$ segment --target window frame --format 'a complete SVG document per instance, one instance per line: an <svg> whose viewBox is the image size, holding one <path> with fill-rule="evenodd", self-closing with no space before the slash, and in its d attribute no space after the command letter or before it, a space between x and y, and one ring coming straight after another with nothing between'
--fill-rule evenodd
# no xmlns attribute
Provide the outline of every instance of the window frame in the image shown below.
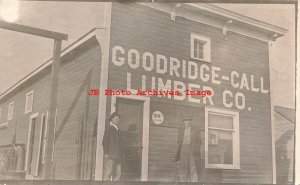
<svg viewBox="0 0 300 185"><path fill-rule="evenodd" d="M24 110L25 108L24 113L25 114L32 112L34 99L34 90L31 91L30 90L27 94L26 92L25 99L25 107ZM33 96L32 97L32 102L29 110L28 108L29 104L28 103L29 95Z"/></svg>
<svg viewBox="0 0 300 185"><path fill-rule="evenodd" d="M193 33L191 33L190 36L190 57L193 59L197 60L211 63L211 43L210 38L197 34ZM195 39L206 43L203 46L203 58L199 58L194 55L194 51L195 47L194 42Z"/></svg>
<svg viewBox="0 0 300 185"><path fill-rule="evenodd" d="M205 168L222 169L240 169L240 139L239 132L240 134L239 125L239 113L238 111L223 109L224 108L209 107L205 107ZM208 161L208 145L209 147L208 138L208 128L209 130L208 123L208 117L209 113L212 113L217 115L228 116L233 117L233 129L232 134L233 140L232 138L233 154L233 164L209 164ZM225 130L230 131L230 129L215 129L218 130Z"/></svg>
<svg viewBox="0 0 300 185"><path fill-rule="evenodd" d="M13 119L14 113L14 101L13 101L9 103L8 108L8 112L7 121L9 121ZM12 111L10 111L10 107L12 106ZM10 116L10 112L12 112L11 114Z"/></svg>

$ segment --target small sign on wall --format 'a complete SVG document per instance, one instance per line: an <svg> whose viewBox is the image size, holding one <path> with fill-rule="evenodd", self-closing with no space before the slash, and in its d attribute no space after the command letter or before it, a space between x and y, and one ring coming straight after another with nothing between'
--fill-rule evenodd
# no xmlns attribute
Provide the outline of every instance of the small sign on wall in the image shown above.
<svg viewBox="0 0 300 185"><path fill-rule="evenodd" d="M153 123L157 125L162 124L164 120L164 116L162 112L158 111L154 111L152 114L152 119Z"/></svg>

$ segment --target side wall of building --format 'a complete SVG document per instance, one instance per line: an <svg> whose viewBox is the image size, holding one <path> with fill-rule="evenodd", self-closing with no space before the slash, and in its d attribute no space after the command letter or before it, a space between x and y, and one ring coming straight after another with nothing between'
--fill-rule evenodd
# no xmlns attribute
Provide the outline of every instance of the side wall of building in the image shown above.
<svg viewBox="0 0 300 185"><path fill-rule="evenodd" d="M59 82L58 97L56 134L55 155L55 179L62 179L66 180L82 179L91 180L93 174L95 155L94 157L95 143L95 137L96 123L98 112L98 96L90 96L88 94L91 89L96 89L99 87L101 66L101 56L99 43L97 42L96 38L93 38L89 41L88 41L81 47L76 48L75 51L72 51L67 59L66 65L61 65Z"/></svg>
<svg viewBox="0 0 300 185"><path fill-rule="evenodd" d="M295 126L291 124L288 120L284 118L277 113L276 112L274 114L275 118L275 122L276 144L275 146L276 150L276 165L277 183L293 183L294 163L294 152L295 154L294 145L294 140Z"/></svg>
<svg viewBox="0 0 300 185"><path fill-rule="evenodd" d="M50 91L49 82L50 78L49 75L45 75L39 74L36 78L28 80L26 84L22 85L14 91L2 99L1 100L0 109L1 107L1 115L0 124L8 122L8 127L1 129L0 132L1 139L0 140L0 146L4 145L8 145L12 144L13 138L16 130L16 143L26 144L28 135L29 121L30 116L35 113L39 112L39 114L46 113L49 106L49 100L46 99L49 97L49 89ZM34 97L33 102L32 111L28 113L25 113L25 104L26 94L32 90L34 91L33 95ZM14 100L14 105L13 116L12 120L8 121L8 105ZM49 69L43 71L45 74L49 73Z"/></svg>
<svg viewBox="0 0 300 185"><path fill-rule="evenodd" d="M172 21L170 15L138 4L118 3L113 3L112 14L111 34L111 56L109 68L109 88L122 90L128 88L128 80L132 89L139 89L143 87L148 90L159 85L170 83L173 90L175 81L179 81L185 84L191 83L200 85L200 90L206 85L214 90L213 103L208 99L201 99L200 103L190 102L186 96L183 100L177 100L172 97L151 97L149 153L149 168L148 179L165 181L176 180L176 171L177 165L174 160L177 144L177 132L183 117L188 115L194 118L193 122L202 130L202 137L204 142L204 124L205 120L204 111L206 106L210 106L224 108L224 100L223 93L226 89L232 92L233 96L225 101L234 101L234 95L239 92L245 96L245 108L241 109L233 106L229 110L239 111L240 143L240 169L234 170L210 169L203 169L200 181L219 182L272 183L272 156L270 107L269 78L268 43L234 33L229 31L227 39L222 35L222 30L177 16L176 21ZM203 64L208 66L210 79L206 82L199 79L190 79L180 71L180 75L171 75L169 70L164 74L155 73L158 54L165 56L169 67L170 56L180 60L181 64L188 61L194 62L198 67ZM190 57L190 38L192 32L210 38L211 44L211 63L194 60ZM250 82L256 87L263 86L267 93L256 92L240 87L234 88L229 81L221 80L222 75L230 77L231 71L236 71L240 74L236 80L240 83L247 83L250 87ZM154 70L146 71L142 68L143 55L146 51L154 54ZM158 110L164 114L164 122L160 125L153 124L151 117L152 113ZM219 84L212 79L213 68L217 70ZM124 48L124 54L118 50L116 57L112 51L117 46ZM117 65L112 62L113 58L124 60L124 64ZM247 76L247 82L242 82L242 76ZM201 150L204 157L204 145ZM140 57L136 58L137 51ZM254 80L250 81L251 74ZM129 59L132 63L128 64Z"/></svg>
<svg viewBox="0 0 300 185"><path fill-rule="evenodd" d="M26 154L28 146L28 141L31 115L38 114L36 118L36 125L40 128L42 120L42 115L46 116L49 109L50 76L48 75L51 69L47 68L33 78L30 79L16 89L5 97L1 99L0 107L2 111L0 124L7 122L8 124L6 128L0 129L0 146L7 145L13 146L15 137L15 143L23 145L24 147L22 152L18 154L18 170L23 171L25 170L25 163L27 155ZM33 103L31 112L25 113L25 108L26 94L31 91L33 91ZM12 120L8 121L8 105L14 100L13 116ZM13 160L13 156L10 156L3 160L7 161L1 161L9 165L15 166ZM39 167L37 168L42 169L43 164L39 163ZM38 158L31 160L36 163L38 162ZM40 134L37 128L35 133ZM2 178L9 178L4 175ZM9 168L13 171L14 167ZM39 176L41 174L40 169L39 171ZM35 155L39 152L34 152Z"/></svg>
<svg viewBox="0 0 300 185"><path fill-rule="evenodd" d="M95 134L95 127L98 111L98 96L88 96L90 89L98 88L100 81L101 53L99 44L95 38L92 38L87 41L65 55L61 60L61 66L59 75L57 114L55 130L56 134L54 158L55 163L54 172L54 179L61 179L72 180L81 179L92 179L94 166ZM24 144L27 149L29 125L29 117L34 113L39 113L36 123L37 128L41 128L41 124L42 114L47 115L49 110L50 92L50 66L40 72L10 94L8 94L6 98L1 100L1 106L2 110L1 123L6 121L9 102L15 101L14 118L8 122L8 127L0 130L0 146L10 144L16 127L16 143L20 144ZM24 115L25 98L25 94L34 89L33 111ZM39 175L32 178L41 178L43 163L39 160ZM35 132L35 140L41 136L41 132ZM32 160L37 160L36 157Z"/></svg>

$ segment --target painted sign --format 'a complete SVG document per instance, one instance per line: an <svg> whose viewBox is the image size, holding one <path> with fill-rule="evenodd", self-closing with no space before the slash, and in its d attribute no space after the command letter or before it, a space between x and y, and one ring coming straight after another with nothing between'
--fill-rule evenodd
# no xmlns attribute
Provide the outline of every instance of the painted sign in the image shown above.
<svg viewBox="0 0 300 185"><path fill-rule="evenodd" d="M232 90L226 89L221 93L224 107L229 108L235 108L241 110L248 109L246 110L251 111L251 107L247 107L245 94L240 91L248 91L261 94L268 94L269 90L265 86L265 78L233 70L229 74L225 74L220 67L215 66L211 64L192 61L183 60L173 57L169 57L159 54L154 54L150 52L140 52L135 49L126 50L120 46L114 46L111 53L112 53L111 61L115 66L120 67L128 66L131 70L141 70L145 72L141 76L141 80L140 89L133 89L132 84L136 77L132 78L133 74L131 72L127 72L127 80L126 78L127 89L132 92L140 90L161 90L166 91L175 90L180 92L176 95L165 94L157 96L181 101L184 100L195 103L201 103L205 105L214 105L213 97L215 92L214 92L213 88L207 85L199 85L203 83L207 84L220 85L225 83L229 83L231 87L238 91L233 92ZM186 92L196 90L209 91L213 94L210 96L205 96L198 98ZM157 76L147 76L149 72L157 74Z"/></svg>

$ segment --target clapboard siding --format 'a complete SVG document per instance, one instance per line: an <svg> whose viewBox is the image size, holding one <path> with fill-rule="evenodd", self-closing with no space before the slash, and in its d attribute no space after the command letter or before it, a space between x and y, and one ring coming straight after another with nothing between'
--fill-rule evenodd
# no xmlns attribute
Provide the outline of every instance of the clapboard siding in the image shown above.
<svg viewBox="0 0 300 185"><path fill-rule="evenodd" d="M76 170L78 166L77 155L78 146L79 134L79 125L82 121L82 114L88 109L88 115L85 115L87 127L86 148L89 153L85 162L89 164L89 168L87 173L91 174L92 164L92 156L91 147L96 147L91 144L93 139L94 125L98 112L98 98L86 96L90 88L98 88L100 81L100 67L101 63L100 52L100 46L94 37L87 41L62 57L61 62L61 66L59 76L58 99L57 110L58 108L56 131L58 133L64 120L65 125L62 130L61 134L57 139L55 146L55 179L68 179L73 180L77 179ZM41 124L41 116L49 111L50 102L50 70L51 66L49 66L22 84L6 96L0 100L0 107L2 110L2 115L0 119L0 124L7 121L7 113L8 105L11 101L15 101L14 110L14 116L12 120L8 122L8 127L0 130L0 146L11 144L15 128L17 122L16 142L20 144L25 144L25 149L27 144L29 124L29 116L38 111L37 124ZM25 94L34 89L33 111L24 115L25 101ZM89 77L84 89L79 89L87 76Z"/></svg>
<svg viewBox="0 0 300 185"><path fill-rule="evenodd" d="M177 137L176 133L178 132L178 129L174 128L159 127L151 126L150 129L150 135L149 139L150 143L149 158L149 180L157 180L156 175L153 174L167 175L165 176L161 176L162 178L158 180L174 181L175 180L171 178L175 175L176 164L174 162L174 153L176 152L177 142ZM160 136L166 136L164 137L158 137Z"/></svg>
<svg viewBox="0 0 300 185"><path fill-rule="evenodd" d="M0 141L0 145L7 145L12 143L12 139L15 132L15 127L17 123L16 136L16 142L18 143L27 145L28 130L29 122L29 118L31 114L38 112L41 113L37 119L38 125L40 122L41 114L46 112L48 105L48 101L44 98L48 96L47 95L49 90L49 77L40 76L36 79L31 79L28 85L25 88L24 86L17 89L5 98L1 100L0 107L2 110L0 124L6 122L7 122L8 110L8 104L12 101L14 101L14 110L13 119L8 122L8 127L4 129L0 130L0 134L1 138ZM34 96L32 112L24 114L25 110L25 105L26 93L34 89Z"/></svg>
<svg viewBox="0 0 300 185"><path fill-rule="evenodd" d="M276 167L277 183L293 183L294 161L294 156L295 152L294 147L294 143L295 125L292 124L286 119L281 116L276 112L274 113L275 125L275 130L276 146L275 144L276 152Z"/></svg>
<svg viewBox="0 0 300 185"><path fill-rule="evenodd" d="M68 179L73 180L79 178L77 172L80 163L79 158L80 154L79 147L79 139L86 143L86 163L88 163L88 173L91 179L91 171L92 167L91 164L93 160L92 152L90 152L91 148L96 146L92 145L95 122L98 112L98 100L97 96L89 96L88 94L90 89L95 89L99 88L100 78L100 67L101 63L100 52L100 47L94 38L89 44L84 47L80 48L80 52L74 54L68 58L68 62L61 66L60 71L61 74L59 79L58 100L57 110L58 108L56 131L61 135L56 135L57 139L55 149L55 179ZM80 125L86 125L86 134L85 138L80 137Z"/></svg>
<svg viewBox="0 0 300 185"><path fill-rule="evenodd" d="M170 15L144 6L132 3L113 3L112 12L111 37L111 47L120 46L124 48L126 53L130 49L135 49L139 52L141 57L144 52L151 52L155 58L158 53L165 56L168 60L171 56L181 60L196 62L198 66L204 64L210 67L214 66L221 68L220 75L230 76L231 71L238 71L240 75L245 72L250 85L250 75L254 75L254 84L257 88L260 84L260 76L264 79L264 89L269 89L269 66L268 43L230 32L226 40L222 34L222 30L177 16L175 21L170 20ZM155 73L155 70L149 72L143 70L141 66L136 69L131 69L127 63L127 56L124 55L125 65L119 67L110 62L108 87L114 89L126 89L127 72L132 74L132 88L141 88L142 75L147 75L146 88L151 89L151 77L162 78L165 84L167 79L171 80L171 84L176 80L185 83L193 83L213 88L215 93L213 97L214 106L223 108L222 92L227 89L234 93L241 92L246 96L246 106L245 110L231 109L239 111L240 119L240 138L241 170L224 170L204 169L202 180L212 182L235 182L272 183L272 172L271 123L270 94L241 89L232 87L229 81L221 81L220 85L213 84L210 77L209 82L204 82L199 78L192 80L167 74L163 75ZM177 136L177 131L183 117L188 115L194 118L193 122L202 130L204 130L204 107L210 105L209 100L205 106L202 99L200 104L188 102L187 99L180 101L165 97L151 97L150 116L155 109L164 113L164 122L159 126L155 126L150 117L149 160L149 172L148 176L150 180L176 180L176 166L174 159ZM211 39L211 63L196 61L190 58L190 33L200 34ZM203 139L205 134L201 131ZM246 110L251 106L251 111ZM204 151L202 146L201 151Z"/></svg>

